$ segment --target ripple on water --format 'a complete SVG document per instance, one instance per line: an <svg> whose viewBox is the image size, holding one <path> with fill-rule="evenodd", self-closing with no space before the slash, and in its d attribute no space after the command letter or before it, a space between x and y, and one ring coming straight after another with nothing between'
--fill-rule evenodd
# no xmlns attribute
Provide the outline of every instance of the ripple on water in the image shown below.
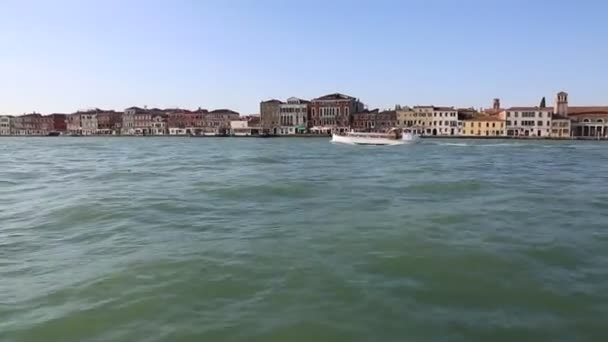
<svg viewBox="0 0 608 342"><path fill-rule="evenodd" d="M604 231L606 197L602 192L608 149L601 143L449 140L426 140L420 144L387 149L335 146L322 139L125 139L121 138L21 139L7 138L0 149L0 160L7 160L0 172L0 340L5 341L202 341L309 341L313 340L350 341L447 340L474 341L551 340L608 340L605 325L608 295L608 240Z"/></svg>

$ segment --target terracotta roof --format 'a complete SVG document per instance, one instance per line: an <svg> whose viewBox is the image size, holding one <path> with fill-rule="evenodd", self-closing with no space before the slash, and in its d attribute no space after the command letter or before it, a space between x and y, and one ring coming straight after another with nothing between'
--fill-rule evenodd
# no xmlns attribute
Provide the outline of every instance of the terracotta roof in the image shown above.
<svg viewBox="0 0 608 342"><path fill-rule="evenodd" d="M608 114L608 106L569 106L568 109L568 115L578 115L599 114L604 115Z"/></svg>
<svg viewBox="0 0 608 342"><path fill-rule="evenodd" d="M215 109L217 110L210 111L210 113L217 114L217 113L228 114L236 114L238 115L239 113L229 109Z"/></svg>
<svg viewBox="0 0 608 342"><path fill-rule="evenodd" d="M495 115L500 113L506 110L502 108L495 109L493 108L487 108L489 109L485 109L484 112L491 115Z"/></svg>
<svg viewBox="0 0 608 342"><path fill-rule="evenodd" d="M296 100L302 104L306 104L311 102L310 101L296 97L291 97L287 99L287 104L289 101L293 101Z"/></svg>
<svg viewBox="0 0 608 342"><path fill-rule="evenodd" d="M331 94L325 95L324 96L317 98L316 97L313 101L333 100L354 100L355 98L348 95L343 94L339 93L335 93Z"/></svg>
<svg viewBox="0 0 608 342"><path fill-rule="evenodd" d="M455 107L437 107L433 106L433 109L437 111L455 111L457 110L453 108Z"/></svg>
<svg viewBox="0 0 608 342"><path fill-rule="evenodd" d="M263 101L261 102L263 103L283 103L283 102L277 99L269 99L271 100Z"/></svg>
<svg viewBox="0 0 608 342"><path fill-rule="evenodd" d="M370 111L371 110L366 109L364 110L359 112L353 113L353 115L357 115L370 114L377 114L379 111L379 109L375 109Z"/></svg>

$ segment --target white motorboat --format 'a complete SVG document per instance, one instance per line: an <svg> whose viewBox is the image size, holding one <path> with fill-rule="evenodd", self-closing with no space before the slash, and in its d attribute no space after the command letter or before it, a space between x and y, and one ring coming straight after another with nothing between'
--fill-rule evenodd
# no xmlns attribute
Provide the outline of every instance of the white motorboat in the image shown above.
<svg viewBox="0 0 608 342"><path fill-rule="evenodd" d="M332 134L332 143L338 143L354 145L401 145L416 142L418 138L417 136L409 132L402 133L401 130L396 129L392 129L385 133L352 132L353 131L342 134Z"/></svg>

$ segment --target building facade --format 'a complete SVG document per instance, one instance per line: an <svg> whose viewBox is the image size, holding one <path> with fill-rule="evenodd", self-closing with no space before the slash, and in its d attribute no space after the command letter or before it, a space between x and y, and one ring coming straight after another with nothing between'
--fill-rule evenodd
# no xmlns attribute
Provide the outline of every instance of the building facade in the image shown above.
<svg viewBox="0 0 608 342"><path fill-rule="evenodd" d="M351 128L356 131L361 132L371 132L375 130L376 121L376 117L379 112L378 108L373 110L366 110L360 111L356 113L353 113L351 120Z"/></svg>
<svg viewBox="0 0 608 342"><path fill-rule="evenodd" d="M82 130L82 134L85 135L92 135L96 133L98 128L97 116L97 112L95 111L87 111L89 112L85 112L81 113L80 122Z"/></svg>
<svg viewBox="0 0 608 342"><path fill-rule="evenodd" d="M570 136L578 138L593 139L608 139L608 106L569 106L568 99L568 94L565 92L560 92L556 95L555 102L555 114L570 119Z"/></svg>
<svg viewBox="0 0 608 342"><path fill-rule="evenodd" d="M75 135L92 135L97 133L98 126L97 121L97 110L92 110L90 111L81 111L71 114L67 115L66 120L66 129L68 133Z"/></svg>
<svg viewBox="0 0 608 342"><path fill-rule="evenodd" d="M458 118L458 112L455 108L451 107L438 107L432 106L432 119L431 135L448 136L455 136L460 134L460 126Z"/></svg>
<svg viewBox="0 0 608 342"><path fill-rule="evenodd" d="M256 136L260 134L260 126L250 125L250 123L256 124L247 118L240 119L242 120L231 121L230 125L231 125L230 135L239 137L252 136Z"/></svg>
<svg viewBox="0 0 608 342"><path fill-rule="evenodd" d="M193 134L197 135L202 133L204 126L205 119L208 113L208 110L199 108L195 111L192 111L180 109L171 110L167 111L167 118L166 116L168 130L170 135L188 135Z"/></svg>
<svg viewBox="0 0 608 342"><path fill-rule="evenodd" d="M387 111L380 111L376 116L376 121L375 125L377 130L375 131L384 132L392 128L397 127L397 112L393 110Z"/></svg>
<svg viewBox="0 0 608 342"><path fill-rule="evenodd" d="M32 113L30 114L25 114L20 116L16 116L13 120L13 133L16 135L32 135L43 136L49 134L49 128L52 128L52 119L49 117L45 117L40 114L36 113Z"/></svg>
<svg viewBox="0 0 608 342"><path fill-rule="evenodd" d="M125 109L122 116L121 135L135 135L135 115L145 112L146 110L142 108L138 107L130 107Z"/></svg>
<svg viewBox="0 0 608 342"><path fill-rule="evenodd" d="M411 130L415 134L419 135L432 134L428 128L429 124L426 113L420 113L411 108L407 107L400 107L396 112L397 127ZM427 133L427 128L429 131Z"/></svg>
<svg viewBox="0 0 608 342"><path fill-rule="evenodd" d="M527 107L513 107L507 109L500 114L501 119L506 120L506 135L509 136L532 137L550 137L552 126L551 122L553 113L553 108Z"/></svg>
<svg viewBox="0 0 608 342"><path fill-rule="evenodd" d="M408 110L402 111L398 111L398 121L401 121L404 128L410 128L414 129L415 133L422 135L432 135L433 131L433 118L434 106L416 106Z"/></svg>
<svg viewBox="0 0 608 342"><path fill-rule="evenodd" d="M278 134L278 127L280 127L280 122L281 114L280 109L283 102L276 99L272 99L267 101L262 101L260 104L260 110L261 124L263 129L265 133L274 135Z"/></svg>
<svg viewBox="0 0 608 342"><path fill-rule="evenodd" d="M377 109L372 110L364 110L353 114L351 120L351 128L356 131L365 132L385 132L392 128L398 127L397 120L397 111L380 111Z"/></svg>
<svg viewBox="0 0 608 342"><path fill-rule="evenodd" d="M97 110L97 123L98 127L96 133L102 135L116 135L120 134L122 127L122 113L114 111L102 110Z"/></svg>
<svg viewBox="0 0 608 342"><path fill-rule="evenodd" d="M151 135L155 135L159 136L166 135L167 133L167 128L166 121L167 123L167 118L166 114L154 113L156 114L152 114L151 121L152 122L149 133Z"/></svg>
<svg viewBox="0 0 608 342"><path fill-rule="evenodd" d="M66 132L67 130L67 116L66 114L54 113L47 116L51 119L49 120L51 124L49 128L50 132L62 134Z"/></svg>
<svg viewBox="0 0 608 342"><path fill-rule="evenodd" d="M0 135L3 136L13 135L14 134L13 130L14 130L14 116L4 115L0 117Z"/></svg>
<svg viewBox="0 0 608 342"><path fill-rule="evenodd" d="M350 129L352 114L364 111L364 104L356 98L346 95L338 93L334 93L317 98L312 100L310 104L310 123L311 131L318 133L347 132Z"/></svg>
<svg viewBox="0 0 608 342"><path fill-rule="evenodd" d="M478 137L498 137L506 135L506 125L505 121L496 116L484 115L480 115L467 118L462 120L462 129L461 136Z"/></svg>
<svg viewBox="0 0 608 342"><path fill-rule="evenodd" d="M240 120L240 113L227 109L218 109L208 112L205 117L203 130L203 134L208 135L225 135L229 134L231 126L231 121L235 121Z"/></svg>
<svg viewBox="0 0 608 342"><path fill-rule="evenodd" d="M571 126L571 120L565 117L561 116L557 114L553 114L551 122L551 131L550 136L553 138L570 138L572 133Z"/></svg>
<svg viewBox="0 0 608 342"><path fill-rule="evenodd" d="M608 139L608 106L596 106L594 107L568 107L568 118L572 121L571 125L572 136L581 138Z"/></svg>
<svg viewBox="0 0 608 342"><path fill-rule="evenodd" d="M145 110L141 111L136 111L133 115L133 119L134 135L151 135L153 124L152 117L153 113L149 110Z"/></svg>
<svg viewBox="0 0 608 342"><path fill-rule="evenodd" d="M273 130L274 134L283 135L290 135L307 132L308 126L308 115L309 101L308 101L294 97L290 97L286 103L279 103L279 120L278 129Z"/></svg>

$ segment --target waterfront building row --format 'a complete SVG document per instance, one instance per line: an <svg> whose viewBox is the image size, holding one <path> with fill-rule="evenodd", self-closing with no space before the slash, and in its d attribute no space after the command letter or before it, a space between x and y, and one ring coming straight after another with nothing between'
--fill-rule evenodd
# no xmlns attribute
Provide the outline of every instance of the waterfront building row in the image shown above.
<svg viewBox="0 0 608 342"><path fill-rule="evenodd" d="M491 108L485 109L461 108L427 105L408 107L397 106L392 110L368 109L358 98L338 93L325 95L309 101L295 97L282 101L276 99L260 102L260 116L242 117L236 112L228 109L206 110L166 109L131 107L121 112L97 109L82 111L71 114L56 114L45 115L34 113L17 116L0 116L0 135L231 135L264 135L331 134L350 130L374 132L383 131L396 127L408 129L420 135L435 136L492 137L511 137L568 138L575 137L608 139L608 106L569 106L567 93L561 92L556 95L554 107L546 107L544 97L539 106L502 108L499 99L495 99Z"/></svg>
<svg viewBox="0 0 608 342"><path fill-rule="evenodd" d="M240 113L227 109L221 109L210 111L203 109L192 111L181 109L150 109L135 107L130 107L121 112L97 109L77 112L72 114L58 114L44 115L37 113L26 114L18 116L0 115L0 135L32 135L36 136L57 135L76 135L80 136L97 135L222 135L230 133L231 121L241 120Z"/></svg>
<svg viewBox="0 0 608 342"><path fill-rule="evenodd" d="M288 135L306 132L320 134L339 133L347 130L366 131L385 131L393 127L407 128L420 135L437 136L494 137L513 137L564 138L578 137L608 139L608 106L569 106L567 93L561 92L556 95L554 107L547 107L544 97L539 106L501 108L500 99L494 99L491 108L481 110L429 105L408 107L396 106L394 110L370 110L357 98L339 93L327 95L307 101L293 97L284 102L275 99L261 102L260 109L263 132L274 135ZM295 100L299 104L298 112L287 110ZM297 121L292 118L295 112L300 116ZM303 114L308 114L308 120Z"/></svg>

